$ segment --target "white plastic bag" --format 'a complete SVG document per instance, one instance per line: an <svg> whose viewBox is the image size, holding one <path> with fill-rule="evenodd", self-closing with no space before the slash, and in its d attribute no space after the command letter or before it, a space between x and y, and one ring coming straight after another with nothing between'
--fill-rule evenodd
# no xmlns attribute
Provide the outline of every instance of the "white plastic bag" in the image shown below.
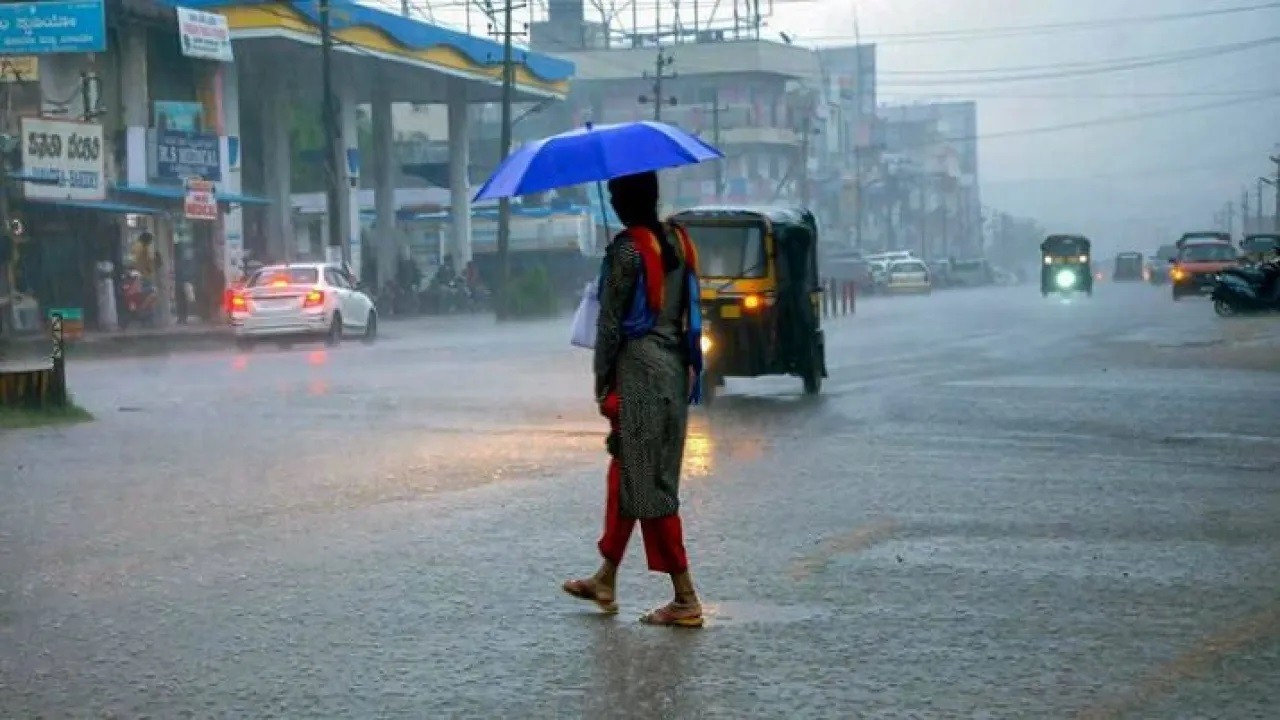
<svg viewBox="0 0 1280 720"><path fill-rule="evenodd" d="M587 284L583 292L582 298L573 318L571 336L571 342L573 346L589 349L594 349L597 335L597 323L600 311L597 281L593 280Z"/></svg>

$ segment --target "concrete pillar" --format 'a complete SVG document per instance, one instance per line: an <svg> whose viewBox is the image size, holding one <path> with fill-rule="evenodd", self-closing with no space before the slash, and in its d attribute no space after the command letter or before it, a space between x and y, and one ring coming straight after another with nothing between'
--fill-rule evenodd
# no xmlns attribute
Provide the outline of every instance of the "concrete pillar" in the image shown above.
<svg viewBox="0 0 1280 720"><path fill-rule="evenodd" d="M346 229L350 243L350 271L358 277L362 267L361 234L359 198L360 160L358 144L358 107L354 81L345 78L337 80L335 89L339 105L340 126L344 149L340 170L343 182L340 189L342 227Z"/></svg>
<svg viewBox="0 0 1280 720"><path fill-rule="evenodd" d="M451 86L448 96L448 122L450 197L451 236L448 251L454 258L455 266L459 271L472 259L471 242L471 191L468 178L470 129L468 123L468 107L466 87L463 83L456 83Z"/></svg>
<svg viewBox="0 0 1280 720"><path fill-rule="evenodd" d="M380 83L375 89L372 103L373 159L375 177L376 238L378 277L379 284L386 282L394 277L395 262L399 251L397 240L399 236L395 223L395 206L396 174L394 151L394 128L390 95L385 85Z"/></svg>
<svg viewBox="0 0 1280 720"><path fill-rule="evenodd" d="M242 155L240 143L240 103L239 80L235 65L219 65L218 76L221 115L219 127L222 183L219 187L227 193L242 194ZM223 212L221 221L224 246L224 275L229 284L241 278L243 268L244 235L243 230L243 212L241 206L233 205Z"/></svg>
<svg viewBox="0 0 1280 720"><path fill-rule="evenodd" d="M286 262L292 259L296 243L291 206L291 172L290 103L292 96L282 78L283 68L277 67L255 73L260 80L260 91L254 100L261 115L264 191L271 204L268 208L266 226L266 247L270 262Z"/></svg>

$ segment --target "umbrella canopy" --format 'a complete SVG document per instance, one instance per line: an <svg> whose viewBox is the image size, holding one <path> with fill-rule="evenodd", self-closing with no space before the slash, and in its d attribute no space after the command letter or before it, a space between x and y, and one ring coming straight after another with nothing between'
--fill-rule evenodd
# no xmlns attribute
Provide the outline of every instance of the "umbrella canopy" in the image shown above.
<svg viewBox="0 0 1280 720"><path fill-rule="evenodd" d="M724 157L719 150L676 127L658 122L639 122L585 127L525 144L505 159L476 194L475 201L517 196L556 188L609 180L615 177L688 165Z"/></svg>

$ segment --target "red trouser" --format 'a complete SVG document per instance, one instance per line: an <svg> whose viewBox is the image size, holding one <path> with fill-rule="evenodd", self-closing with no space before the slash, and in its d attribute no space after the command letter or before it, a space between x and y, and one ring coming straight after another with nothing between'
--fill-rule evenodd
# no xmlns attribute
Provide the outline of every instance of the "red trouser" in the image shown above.
<svg viewBox="0 0 1280 720"><path fill-rule="evenodd" d="M678 513L669 516L640 520L649 570L670 574L679 574L688 570L688 562L683 542L682 524ZM620 565L637 520L621 516L619 508L619 496L621 480L621 464L618 458L612 457L608 470L604 532L598 543L599 550L604 559L616 565ZM605 400L601 410L609 418L613 432L619 431L619 400L616 393L612 393Z"/></svg>

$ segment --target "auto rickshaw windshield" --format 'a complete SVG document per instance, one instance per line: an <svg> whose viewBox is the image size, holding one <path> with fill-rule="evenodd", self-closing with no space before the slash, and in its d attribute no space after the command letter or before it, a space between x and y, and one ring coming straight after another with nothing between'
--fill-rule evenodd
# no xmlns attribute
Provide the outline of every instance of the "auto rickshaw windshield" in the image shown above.
<svg viewBox="0 0 1280 720"><path fill-rule="evenodd" d="M767 276L768 267L766 261L762 227L746 225L691 225L686 227L697 248L700 274L705 277L722 278L762 278Z"/></svg>

